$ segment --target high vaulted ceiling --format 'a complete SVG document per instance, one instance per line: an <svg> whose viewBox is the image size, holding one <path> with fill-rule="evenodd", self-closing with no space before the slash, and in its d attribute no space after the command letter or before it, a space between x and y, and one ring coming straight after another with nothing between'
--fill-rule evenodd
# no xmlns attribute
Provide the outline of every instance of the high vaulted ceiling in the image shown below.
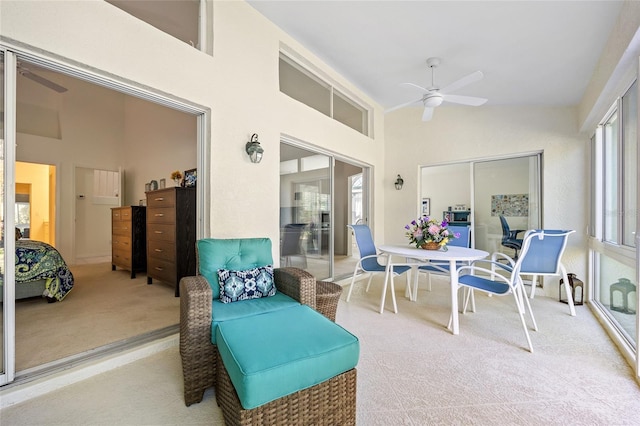
<svg viewBox="0 0 640 426"><path fill-rule="evenodd" d="M439 57L443 60L435 73L436 85L442 87L477 70L484 72L484 79L452 93L489 98L487 105L512 105L565 106L579 104L621 9L622 1L278 1L248 0L248 3L386 108L420 98L421 93L418 89L402 84L409 82L425 87L431 86L431 72L425 63L428 57Z"/></svg>

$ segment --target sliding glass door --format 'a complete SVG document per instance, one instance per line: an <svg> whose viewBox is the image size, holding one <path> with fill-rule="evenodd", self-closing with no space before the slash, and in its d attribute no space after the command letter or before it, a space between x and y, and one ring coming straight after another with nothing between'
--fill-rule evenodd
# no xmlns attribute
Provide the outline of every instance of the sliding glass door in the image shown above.
<svg viewBox="0 0 640 426"><path fill-rule="evenodd" d="M510 256L514 257L516 253L512 247L502 245L503 230L500 217L502 216L510 230L524 230L540 228L540 189L539 154L529 156L485 161L480 161L473 164L473 230L475 247L490 252L502 252ZM522 238L524 233L520 233L517 237Z"/></svg>
<svg viewBox="0 0 640 426"><path fill-rule="evenodd" d="M541 154L536 154L507 158L469 161L451 164L423 167L421 181L421 203L417 204L423 209L422 204L429 205L427 214L433 217L457 221L459 224L470 225L472 230L472 240L474 247L491 252L502 252L510 256L516 256L513 249L502 245L502 229L499 217L503 215L511 230L525 230L541 227L541 211L540 200L541 176L540 172Z"/></svg>
<svg viewBox="0 0 640 426"><path fill-rule="evenodd" d="M332 176L333 162L331 157L286 144L281 144L280 225L281 236L280 241L280 258L281 266L294 266L307 270L315 276L326 278L331 276L332 240Z"/></svg>
<svg viewBox="0 0 640 426"><path fill-rule="evenodd" d="M280 266L294 266L307 270L318 279L336 279L352 274L359 255L353 248L351 236L346 225L357 223L368 223L369 201L369 168L342 160L329 153L318 151L291 143L282 142L280 150L281 163L280 172Z"/></svg>

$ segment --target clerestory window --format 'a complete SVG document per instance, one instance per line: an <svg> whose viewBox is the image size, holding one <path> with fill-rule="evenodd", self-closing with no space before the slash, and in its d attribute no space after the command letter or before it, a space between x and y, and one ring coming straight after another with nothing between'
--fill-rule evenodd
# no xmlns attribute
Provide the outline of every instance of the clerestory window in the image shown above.
<svg viewBox="0 0 640 426"><path fill-rule="evenodd" d="M279 61L279 83L281 92L291 97L357 131L367 136L369 135L369 111L353 98L313 73L287 56L281 53Z"/></svg>

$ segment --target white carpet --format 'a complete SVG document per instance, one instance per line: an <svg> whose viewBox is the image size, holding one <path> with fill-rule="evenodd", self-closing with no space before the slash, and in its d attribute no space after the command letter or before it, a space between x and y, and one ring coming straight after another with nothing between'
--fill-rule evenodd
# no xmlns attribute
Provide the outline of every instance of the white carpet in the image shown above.
<svg viewBox="0 0 640 426"><path fill-rule="evenodd" d="M434 279L433 291L419 290L418 302L411 302L403 297L403 288L398 289L399 314L377 313L381 284L380 279L375 279L370 292L365 294L358 283L349 305L341 299L336 321L359 337L361 345L361 356L358 368L357 418L359 425L634 425L640 424L640 388L633 378L633 373L586 306L577 307L577 317L570 317L566 305L552 299L539 297L532 301L540 331L531 333L535 353L527 352L525 339L511 298L476 296L478 312L460 317L460 335L454 337L446 328L449 315L448 284L440 277ZM177 348L171 348L159 354L52 393L0 411L0 423L10 425L184 425L223 424L213 390L207 391L203 402L189 407L183 406L181 366Z"/></svg>

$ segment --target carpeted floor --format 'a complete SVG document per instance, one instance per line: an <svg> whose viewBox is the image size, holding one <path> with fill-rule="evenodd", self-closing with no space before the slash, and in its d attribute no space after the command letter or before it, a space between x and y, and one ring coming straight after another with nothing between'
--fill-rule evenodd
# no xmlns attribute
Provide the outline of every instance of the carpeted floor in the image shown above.
<svg viewBox="0 0 640 426"><path fill-rule="evenodd" d="M110 263L78 265L71 267L75 282L73 289L63 301L49 304L43 298L30 298L16 301L16 371L21 371L99 347L179 323L179 298L174 297L174 290L170 285L157 282L147 286L145 273L138 273L135 279L130 279L130 272L121 270L112 271Z"/></svg>
<svg viewBox="0 0 640 426"><path fill-rule="evenodd" d="M460 316L460 335L454 336L446 328L449 315L449 287L443 277L436 277L431 293L421 288L416 303L403 298L403 287L397 290L399 314L386 310L382 315L377 312L382 280L375 278L369 293L362 291L366 281L357 283L350 303L340 300L336 321L360 338L361 356L358 366L357 423L362 425L639 425L640 389L630 368L586 306L577 307L577 317L569 317L567 306L553 299L538 297L532 301L540 331L531 333L535 352L527 352L525 339L511 298L476 295L477 312ZM0 424L16 425L223 425L213 390L208 390L203 401L190 407L184 407L181 367L177 346L150 357L0 411Z"/></svg>

